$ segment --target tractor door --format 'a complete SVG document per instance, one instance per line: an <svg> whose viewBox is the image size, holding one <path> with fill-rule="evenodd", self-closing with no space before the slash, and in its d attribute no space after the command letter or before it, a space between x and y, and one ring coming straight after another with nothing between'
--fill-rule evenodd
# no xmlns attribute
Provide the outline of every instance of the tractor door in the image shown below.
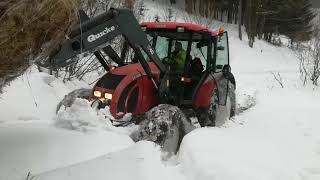
<svg viewBox="0 0 320 180"><path fill-rule="evenodd" d="M226 105L227 97L229 89L228 86L229 81L226 74L230 73L229 56L229 51L228 36L227 32L224 32L223 34L216 37L216 41L215 56L215 68L212 69L216 70L213 73L214 79L216 80L218 92L219 101L219 105Z"/></svg>
<svg viewBox="0 0 320 180"><path fill-rule="evenodd" d="M228 79L225 75L225 71L229 71L229 52L228 39L227 32L219 36L213 37L212 36L212 40L210 46L208 46L208 59L206 69L202 76L200 81L194 93L193 98L193 103L196 108L205 108L209 107L212 98L214 93L217 93L218 95L217 103L220 105L225 106L226 104L228 92Z"/></svg>

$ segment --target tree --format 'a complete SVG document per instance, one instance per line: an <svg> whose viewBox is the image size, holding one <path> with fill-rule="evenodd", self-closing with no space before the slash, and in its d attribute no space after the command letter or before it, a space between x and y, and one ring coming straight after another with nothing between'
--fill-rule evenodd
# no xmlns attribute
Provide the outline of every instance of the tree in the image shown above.
<svg viewBox="0 0 320 180"><path fill-rule="evenodd" d="M242 23L243 25L242 18L242 8L243 0L239 0L238 15L238 25L239 39L242 40Z"/></svg>
<svg viewBox="0 0 320 180"><path fill-rule="evenodd" d="M249 46L252 47L257 36L260 39L264 38L266 40L270 42L275 34L283 34L289 37L294 42L299 42L309 40L312 33L310 22L314 17L314 15L311 10L311 5L310 0L188 0L186 3L186 11L191 14L204 16L204 17L217 19L231 23L238 23L239 33L239 38L242 38L241 26L244 25L248 34L249 42Z"/></svg>
<svg viewBox="0 0 320 180"><path fill-rule="evenodd" d="M270 0L267 7L275 12L266 16L264 32L266 40L271 41L270 36L275 33L283 34L287 36L291 39L292 43L294 42L298 42L310 40L312 32L312 27L310 23L315 16L311 9L311 4L309 0Z"/></svg>

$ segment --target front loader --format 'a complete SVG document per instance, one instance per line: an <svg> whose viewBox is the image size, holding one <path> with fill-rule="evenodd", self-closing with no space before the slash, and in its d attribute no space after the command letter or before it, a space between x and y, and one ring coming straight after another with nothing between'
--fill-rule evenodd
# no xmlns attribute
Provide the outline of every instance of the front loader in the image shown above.
<svg viewBox="0 0 320 180"><path fill-rule="evenodd" d="M229 50L227 33L222 28L218 32L214 32L205 27L193 24L185 23L161 22L148 22L139 24L130 10L124 9L110 9L109 11L91 19L87 17L83 11L80 12L81 22L78 27L73 30L57 52L51 55L49 62L51 68L63 67L73 63L72 58L85 52L93 53L107 72L104 76L99 79L90 93L88 98L94 108L103 108L108 105L116 123L124 125L131 123L141 124L140 130L132 135L135 140L145 139L154 141L170 151L175 152L183 136L194 128L190 120L192 116L197 118L201 126L218 126L235 114L235 80L229 64ZM170 62L174 62L174 45L180 43L186 55L183 68L177 69L175 64ZM133 117L130 122L124 122L120 119L127 113L131 113ZM122 45L120 51L114 48L113 44L115 40ZM176 146L172 146L172 141L176 142Z"/></svg>

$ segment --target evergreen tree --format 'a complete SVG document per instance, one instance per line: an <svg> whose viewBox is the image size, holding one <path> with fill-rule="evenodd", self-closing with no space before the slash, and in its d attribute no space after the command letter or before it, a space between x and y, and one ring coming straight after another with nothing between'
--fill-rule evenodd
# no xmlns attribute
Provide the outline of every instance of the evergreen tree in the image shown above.
<svg viewBox="0 0 320 180"><path fill-rule="evenodd" d="M239 37L241 37L241 26L244 25L248 34L249 42L249 46L252 47L256 37L260 39L264 38L267 41L271 42L273 36L279 34L283 34L290 38L293 42L297 42L309 40L312 33L312 27L310 23L315 16L311 9L311 4L310 0L240 0L229 0L186 0L186 11L193 14L216 19L230 23L239 23Z"/></svg>

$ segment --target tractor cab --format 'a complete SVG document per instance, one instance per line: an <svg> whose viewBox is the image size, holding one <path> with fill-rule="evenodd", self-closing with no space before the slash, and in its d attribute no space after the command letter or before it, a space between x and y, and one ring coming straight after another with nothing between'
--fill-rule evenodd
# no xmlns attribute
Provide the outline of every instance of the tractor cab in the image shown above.
<svg viewBox="0 0 320 180"><path fill-rule="evenodd" d="M221 70L229 64L227 37L225 32L220 30L219 33L211 31L208 28L197 25L186 23L160 22L146 22L141 25L147 36L149 41L162 63L166 65L168 70L168 77L166 84L168 87L166 101L172 104L180 106L192 106L197 91L211 72Z"/></svg>

